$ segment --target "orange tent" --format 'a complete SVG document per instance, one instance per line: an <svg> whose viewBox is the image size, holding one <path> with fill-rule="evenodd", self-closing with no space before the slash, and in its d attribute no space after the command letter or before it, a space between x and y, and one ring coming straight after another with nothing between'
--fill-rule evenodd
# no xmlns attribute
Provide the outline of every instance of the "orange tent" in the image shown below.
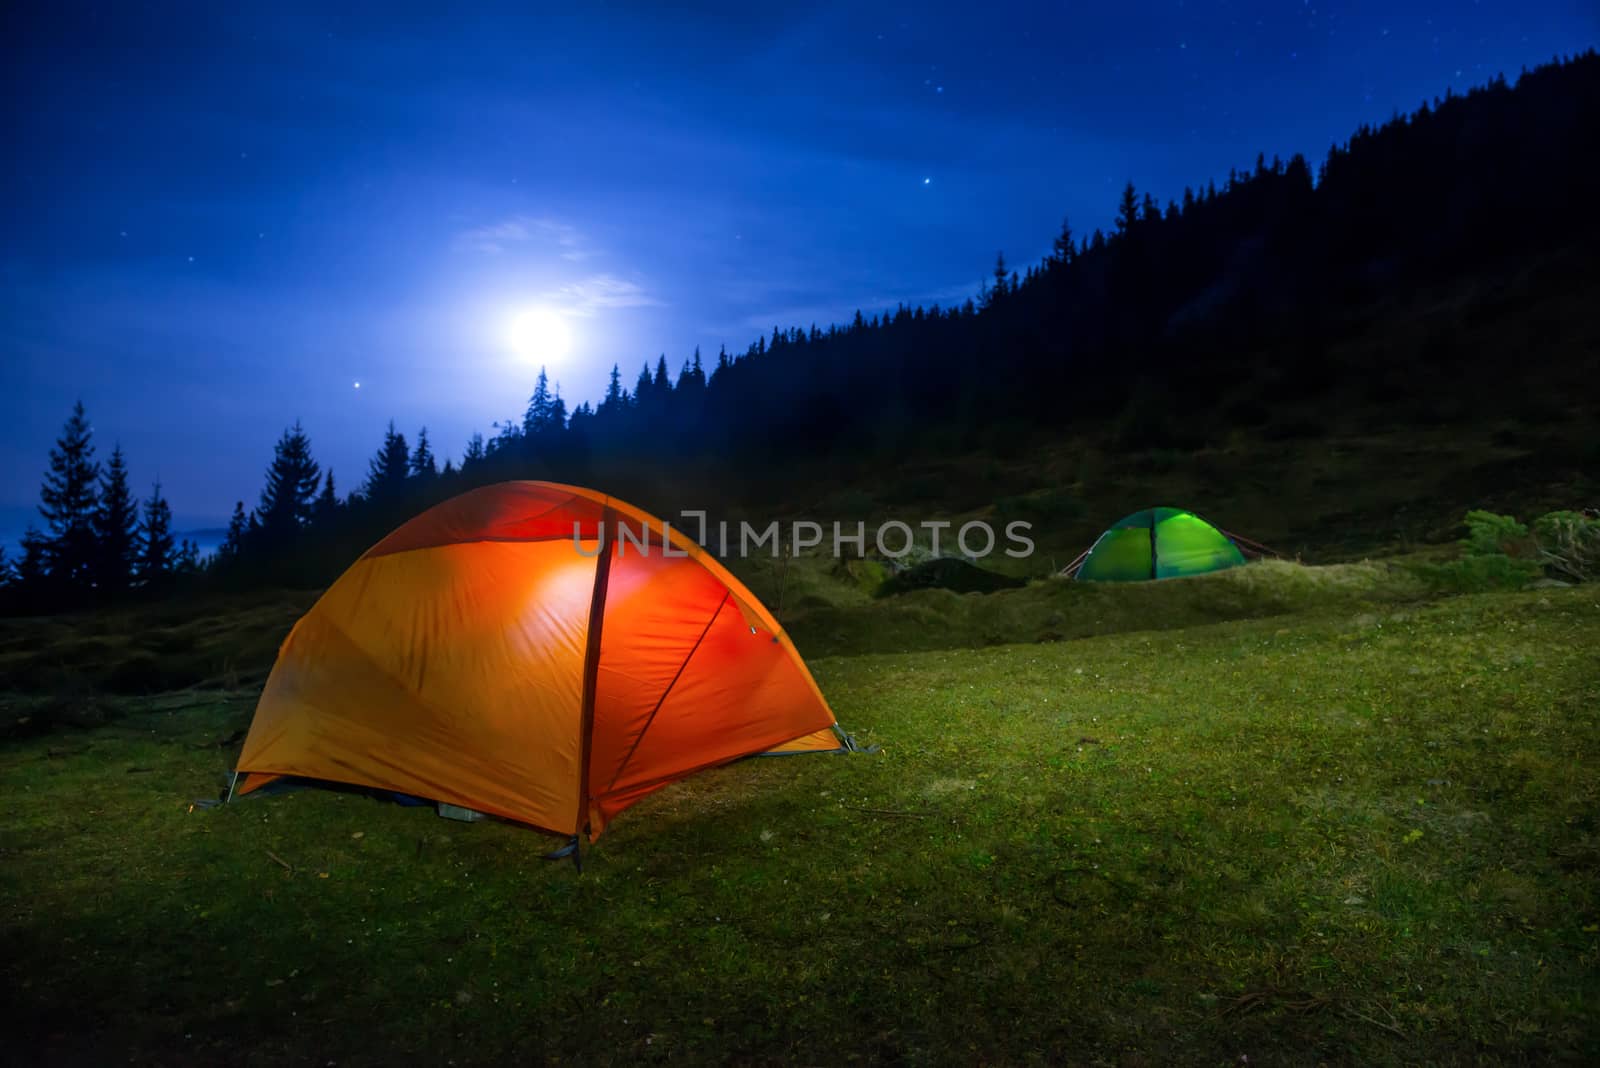
<svg viewBox="0 0 1600 1068"><path fill-rule="evenodd" d="M263 691L238 764L237 792L247 793L285 775L393 790L502 816L563 834L597 837L612 818L647 794L705 768L766 751L839 751L850 744L788 636L749 590L695 543L637 508L584 488L523 480L472 490L424 512L381 540L336 581L290 632Z"/></svg>

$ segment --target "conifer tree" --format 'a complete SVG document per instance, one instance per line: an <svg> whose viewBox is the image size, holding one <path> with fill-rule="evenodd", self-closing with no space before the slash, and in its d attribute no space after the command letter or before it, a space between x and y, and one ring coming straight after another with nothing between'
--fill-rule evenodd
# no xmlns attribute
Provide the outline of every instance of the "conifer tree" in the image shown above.
<svg viewBox="0 0 1600 1068"><path fill-rule="evenodd" d="M145 503L139 531L139 553L136 577L140 585L147 588L160 586L171 577L176 557L173 533L171 529L172 519L170 506L162 494L160 482L156 481L152 493Z"/></svg>
<svg viewBox="0 0 1600 1068"><path fill-rule="evenodd" d="M606 393L598 410L600 414L617 415L626 404L626 395L621 386L619 366L614 363L609 379Z"/></svg>
<svg viewBox="0 0 1600 1068"><path fill-rule="evenodd" d="M986 285L982 292L984 299L982 303L986 306L991 306L997 302L1003 300L1009 292L1007 268L1004 257L1003 252L999 252L992 273L993 283L992 287Z"/></svg>
<svg viewBox="0 0 1600 1068"><path fill-rule="evenodd" d="M636 408L645 408L653 402L654 397L653 381L647 360L642 367L633 392L633 403Z"/></svg>
<svg viewBox="0 0 1600 1068"><path fill-rule="evenodd" d="M50 584L49 567L50 551L48 538L30 523L21 539L22 555L15 564L13 580L18 588L27 592L38 592Z"/></svg>
<svg viewBox="0 0 1600 1068"><path fill-rule="evenodd" d="M544 432L548 435L558 434L566 429L568 418L565 401L561 398L559 382L554 389L549 409L544 426Z"/></svg>
<svg viewBox="0 0 1600 1068"><path fill-rule="evenodd" d="M86 588L91 580L96 548L92 522L96 501L96 483L100 466L95 462L91 427L86 417L83 405L79 400L49 456L49 468L40 492L41 500L39 510L47 524L47 566L52 578L74 588Z"/></svg>
<svg viewBox="0 0 1600 1068"><path fill-rule="evenodd" d="M495 421L492 425L499 432L488 442L488 455L493 456L506 456L515 453L523 441L523 437L520 420L508 419L504 421Z"/></svg>
<svg viewBox="0 0 1600 1068"><path fill-rule="evenodd" d="M482 462L486 457L486 451L482 433L474 431L469 438L463 457L463 469Z"/></svg>
<svg viewBox="0 0 1600 1068"><path fill-rule="evenodd" d="M1058 264L1070 263L1075 258L1075 249L1073 235L1069 220L1063 217L1060 231L1053 243L1053 250L1052 261Z"/></svg>
<svg viewBox="0 0 1600 1068"><path fill-rule="evenodd" d="M548 384L546 369L541 365L534 392L531 397L523 419L523 430L526 435L531 436L544 433L549 425L552 400Z"/></svg>
<svg viewBox="0 0 1600 1068"><path fill-rule="evenodd" d="M664 353L659 356L652 384L652 391L655 398L658 402L664 401L669 395L673 387L668 371Z"/></svg>
<svg viewBox="0 0 1600 1068"><path fill-rule="evenodd" d="M129 489L127 469L122 451L119 444L113 450L109 461L101 476L97 503L92 521L96 547L93 579L97 590L104 594L114 595L127 589L131 584L137 547L136 538L138 507Z"/></svg>
<svg viewBox="0 0 1600 1068"><path fill-rule="evenodd" d="M404 437L395 430L392 419L388 424L383 443L375 457L369 462L369 473L363 488L363 495L371 501L391 501L403 496L410 466L410 452Z"/></svg>
<svg viewBox="0 0 1600 1068"><path fill-rule="evenodd" d="M333 470L329 468L325 473L323 487L312 505L312 523L324 527L336 519L340 505L336 490Z"/></svg>
<svg viewBox="0 0 1600 1068"><path fill-rule="evenodd" d="M274 446L274 457L269 466L257 510L264 537L270 546L278 548L291 542L301 528L310 521L320 474L319 466L312 458L309 438L298 421L284 431Z"/></svg>
<svg viewBox="0 0 1600 1068"><path fill-rule="evenodd" d="M1139 220L1139 201L1133 184L1130 180L1125 186L1119 202L1115 219L1116 230L1119 235L1125 235L1136 226Z"/></svg>
<svg viewBox="0 0 1600 1068"><path fill-rule="evenodd" d="M437 477L438 473L436 461L427 439L427 431L425 425L419 431L416 445L411 455L409 470L411 476L423 481L428 481Z"/></svg>
<svg viewBox="0 0 1600 1068"><path fill-rule="evenodd" d="M242 501L237 501L229 523L224 541L219 550L219 556L226 560L237 560L243 553L249 528Z"/></svg>

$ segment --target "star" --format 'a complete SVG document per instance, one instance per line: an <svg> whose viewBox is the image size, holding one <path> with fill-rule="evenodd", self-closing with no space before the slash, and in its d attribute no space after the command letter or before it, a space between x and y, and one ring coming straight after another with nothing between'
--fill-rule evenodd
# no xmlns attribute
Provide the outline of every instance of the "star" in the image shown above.
<svg viewBox="0 0 1600 1068"><path fill-rule="evenodd" d="M353 388L358 391L361 387L361 384L358 380L353 383Z"/></svg>

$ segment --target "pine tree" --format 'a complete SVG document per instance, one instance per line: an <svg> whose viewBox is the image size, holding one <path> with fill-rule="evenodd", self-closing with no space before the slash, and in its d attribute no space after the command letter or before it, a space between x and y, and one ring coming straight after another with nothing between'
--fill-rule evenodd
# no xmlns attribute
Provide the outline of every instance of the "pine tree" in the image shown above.
<svg viewBox="0 0 1600 1068"><path fill-rule="evenodd" d="M620 373L618 365L614 364L610 376L606 392L598 411L603 414L615 415L626 406L626 396L620 384Z"/></svg>
<svg viewBox="0 0 1600 1068"><path fill-rule="evenodd" d="M728 383L726 377L727 372L731 369L733 362L724 344L719 347L719 352L716 363L707 381L708 387L714 383L720 382L722 387L726 387Z"/></svg>
<svg viewBox="0 0 1600 1068"><path fill-rule="evenodd" d="M426 426L419 430L416 446L411 455L409 469L411 476L423 481L428 481L437 477L438 473L436 461L428 442Z"/></svg>
<svg viewBox="0 0 1600 1068"><path fill-rule="evenodd" d="M293 426L285 430L274 447L274 457L268 468L257 511L266 542L274 549L288 544L311 518L313 501L318 490L320 467L312 458L309 438L297 420Z"/></svg>
<svg viewBox="0 0 1600 1068"><path fill-rule="evenodd" d="M457 472L452 459L447 457L445 462L440 472L441 478L448 479L454 476Z"/></svg>
<svg viewBox="0 0 1600 1068"><path fill-rule="evenodd" d="M8 558L4 546L0 544L0 588L7 588L12 586L15 578L13 564Z"/></svg>
<svg viewBox="0 0 1600 1068"><path fill-rule="evenodd" d="M101 476L97 503L92 520L96 551L93 578L96 587L101 593L114 595L127 589L131 583L136 552L137 505L129 489L127 468L120 445L116 445Z"/></svg>
<svg viewBox="0 0 1600 1068"><path fill-rule="evenodd" d="M72 587L85 588L91 580L96 551L92 520L96 502L96 483L100 469L94 458L91 429L83 405L79 400L49 456L50 466L41 489L39 510L48 525L47 564L51 577Z"/></svg>
<svg viewBox="0 0 1600 1068"><path fill-rule="evenodd" d="M555 387L544 426L544 433L548 435L555 435L565 430L568 418L565 401L561 398L559 382Z"/></svg>
<svg viewBox="0 0 1600 1068"><path fill-rule="evenodd" d="M337 518L340 505L336 490L333 470L329 468L325 474L322 490L312 504L312 523L317 526L326 527Z"/></svg>
<svg viewBox="0 0 1600 1068"><path fill-rule="evenodd" d="M633 392L633 402L635 407L643 408L651 404L654 398L653 382L647 360L643 366Z"/></svg>
<svg viewBox="0 0 1600 1068"><path fill-rule="evenodd" d="M1119 202L1115 219L1116 230L1119 235L1125 235L1136 226L1139 220L1139 200L1133 184L1130 180L1125 186Z"/></svg>
<svg viewBox="0 0 1600 1068"><path fill-rule="evenodd" d="M181 543L174 557L173 566L174 573L180 575L191 575L197 573L200 569L200 558L197 544L186 537Z"/></svg>
<svg viewBox="0 0 1600 1068"><path fill-rule="evenodd" d="M986 287L984 291L986 298L985 305L989 306L1005 298L1010 290L1008 283L1008 272L1003 252L999 252L992 273L994 283L992 287Z"/></svg>
<svg viewBox="0 0 1600 1068"><path fill-rule="evenodd" d="M1053 250L1052 261L1058 264L1068 264L1075 258L1075 249L1073 235L1069 220L1064 216L1060 231L1053 243Z"/></svg>
<svg viewBox="0 0 1600 1068"><path fill-rule="evenodd" d="M14 582L23 591L39 591L50 584L49 568L50 556L49 539L30 523L21 539L22 555L15 565Z"/></svg>
<svg viewBox="0 0 1600 1068"><path fill-rule="evenodd" d="M469 438L463 457L463 469L481 463L486 457L486 451L483 437L481 433L474 431Z"/></svg>
<svg viewBox="0 0 1600 1068"><path fill-rule="evenodd" d="M409 472L410 453L403 435L396 433L392 419L388 425L383 443L375 457L370 461L368 477L363 488L363 495L373 501L391 501L404 495L406 482Z"/></svg>
<svg viewBox="0 0 1600 1068"><path fill-rule="evenodd" d="M491 425L499 431L488 444L488 455L493 456L504 456L516 453L523 441L523 437L520 420L508 419L503 422L497 420Z"/></svg>
<svg viewBox="0 0 1600 1068"><path fill-rule="evenodd" d="M668 371L664 353L659 356L652 384L652 391L657 401L664 401L670 394L673 387Z"/></svg>
<svg viewBox="0 0 1600 1068"><path fill-rule="evenodd" d="M531 397L524 416L523 425L524 433L531 436L545 432L550 421L551 398L546 370L542 365Z"/></svg>
<svg viewBox="0 0 1600 1068"><path fill-rule="evenodd" d="M228 560L238 559L244 551L249 527L242 501L237 501L228 526L224 542L219 550L219 556Z"/></svg>
<svg viewBox="0 0 1600 1068"><path fill-rule="evenodd" d="M172 518L170 506L162 494L159 480L153 486L152 494L145 504L139 532L139 552L136 576L140 585L147 588L159 586L171 577L175 562L175 546L171 528Z"/></svg>

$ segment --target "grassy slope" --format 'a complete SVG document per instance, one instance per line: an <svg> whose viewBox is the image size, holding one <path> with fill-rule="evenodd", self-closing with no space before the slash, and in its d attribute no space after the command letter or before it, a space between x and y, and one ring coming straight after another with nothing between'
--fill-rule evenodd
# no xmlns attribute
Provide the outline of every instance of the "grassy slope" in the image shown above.
<svg viewBox="0 0 1600 1068"><path fill-rule="evenodd" d="M885 749L875 756L749 761L658 793L622 818L589 856L586 875L536 861L550 840L506 824L461 825L356 797L315 791L188 813L187 799L213 793L234 750L214 743L248 720L249 701L125 700L128 716L106 727L8 743L0 755L7 809L0 823L1 971L18 1012L7 1045L58 1060L133 1055L172 1063L387 1062L402 1048L462 1064L541 1054L611 1063L647 1059L1221 1062L1238 1060L1437 1061L1600 1057L1593 1005L1600 988L1600 837L1599 606L1592 588L1398 601L1371 584L1364 596L1284 594L1283 615L1049 643L819 659L812 665L846 726ZM1094 609L1132 619L1149 588L1127 587Z"/></svg>

